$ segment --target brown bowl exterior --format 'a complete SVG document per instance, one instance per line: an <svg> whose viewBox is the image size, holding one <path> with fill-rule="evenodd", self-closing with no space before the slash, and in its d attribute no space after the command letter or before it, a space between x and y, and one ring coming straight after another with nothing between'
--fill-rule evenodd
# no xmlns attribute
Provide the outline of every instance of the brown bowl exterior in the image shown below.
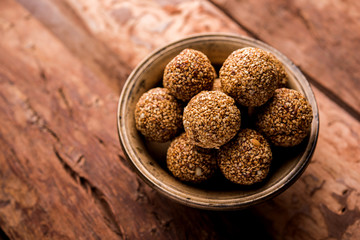
<svg viewBox="0 0 360 240"><path fill-rule="evenodd" d="M317 142L319 127L319 119L317 103L309 83L301 72L290 60L275 49L262 42L246 37L235 35L214 33L216 34L204 34L188 37L169 44L153 52L136 67L127 80L120 96L117 115L118 131L121 144L131 164L139 175L152 187L172 199L189 206L206 209L217 210L241 209L264 201L280 193L294 183L306 168L311 158ZM136 103L142 94L152 88L161 85L163 71L167 63L185 48L192 48L201 51L206 54L213 64L220 66L231 52L237 49L250 46L263 49L274 54L284 65L289 77L289 86L303 93L313 107L313 120L309 136L297 147L279 150L275 150L273 163L269 175L263 183L246 187L233 184L219 177L201 185L193 185L184 183L174 178L166 168L166 149L170 143L160 144L147 142L136 129L133 114Z"/></svg>

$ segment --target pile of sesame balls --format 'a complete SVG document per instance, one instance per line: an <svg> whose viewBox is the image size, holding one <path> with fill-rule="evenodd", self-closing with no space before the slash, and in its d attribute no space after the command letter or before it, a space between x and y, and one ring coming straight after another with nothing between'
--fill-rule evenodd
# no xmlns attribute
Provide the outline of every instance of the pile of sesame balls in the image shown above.
<svg viewBox="0 0 360 240"><path fill-rule="evenodd" d="M288 79L284 66L273 54L259 48L247 47L236 50L230 54L221 67L218 78L215 70L207 56L199 51L191 49L185 49L170 61L165 68L162 82L163 87L154 88L143 94L138 101L135 111L135 118L136 128L150 141L163 142L172 141L167 151L166 163L169 170L175 177L182 181L196 183L204 182L213 176L219 168L224 177L234 183L242 185L250 185L263 181L268 175L272 159L272 147L290 147L300 144L308 134L312 120L312 108L306 98L298 91L286 88ZM246 127L242 128L242 122L247 122ZM248 112L252 113L250 118Z"/></svg>

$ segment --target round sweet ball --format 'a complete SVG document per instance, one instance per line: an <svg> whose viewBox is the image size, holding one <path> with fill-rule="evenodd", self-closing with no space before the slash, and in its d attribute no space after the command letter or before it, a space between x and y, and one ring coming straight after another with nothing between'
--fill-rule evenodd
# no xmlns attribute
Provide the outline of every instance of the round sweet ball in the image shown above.
<svg viewBox="0 0 360 240"><path fill-rule="evenodd" d="M183 101L189 101L192 97L198 93L203 90L210 90L212 86L214 80L216 76L215 70L207 56L201 52L196 50L190 49L185 49L173 59L169 62L165 68L163 78L163 86L168 89L172 95L179 99Z"/></svg>
<svg viewBox="0 0 360 240"><path fill-rule="evenodd" d="M276 146L288 147L298 145L308 134L313 117L312 108L310 104L302 94L296 90L284 88L281 88L276 90L272 99L259 109L259 112L257 113L255 125L259 132L261 132L270 142Z"/></svg>
<svg viewBox="0 0 360 240"><path fill-rule="evenodd" d="M183 120L184 129L192 143L200 147L207 148L217 148L226 143L232 138L234 137L240 128L241 122L241 116L240 111L235 104L235 100L222 92L218 91L202 91L190 100L188 104L184 109Z"/></svg>
<svg viewBox="0 0 360 240"><path fill-rule="evenodd" d="M183 181L198 183L202 182L210 178L214 173L217 168L217 164L214 152L210 149L202 149L192 144L191 143L185 133L184 133L173 140L170 145L167 152L167 166L171 173L177 178Z"/></svg>
<svg viewBox="0 0 360 240"><path fill-rule="evenodd" d="M175 137L177 133L181 130L182 126L182 113L183 109L182 104L171 95L167 89L163 88L153 88L147 92L142 95L136 105L135 112L135 121L137 130L141 132L147 139L151 141L162 142L166 142Z"/></svg>
<svg viewBox="0 0 360 240"><path fill-rule="evenodd" d="M288 78L284 65L272 54L274 62L277 70L278 72L279 79L279 83L278 88L283 88L287 86L288 82Z"/></svg>
<svg viewBox="0 0 360 240"><path fill-rule="evenodd" d="M244 185L249 185L263 181L268 174L272 158L272 154L269 143L267 141L261 134L254 130L250 129L242 129L235 138L225 145L220 148L218 155L218 165L223 175L229 180L234 183Z"/></svg>
<svg viewBox="0 0 360 240"><path fill-rule="evenodd" d="M261 49L257 48L248 47L246 48L238 49L229 55L220 70L221 85L224 92L235 99L239 104L247 107L263 105L270 98L271 98L279 84L279 76L273 55Z"/></svg>

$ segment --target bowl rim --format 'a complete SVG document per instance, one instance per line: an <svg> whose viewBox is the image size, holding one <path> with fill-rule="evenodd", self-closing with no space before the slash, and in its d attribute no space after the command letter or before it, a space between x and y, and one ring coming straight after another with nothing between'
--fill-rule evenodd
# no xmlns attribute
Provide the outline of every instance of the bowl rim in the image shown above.
<svg viewBox="0 0 360 240"><path fill-rule="evenodd" d="M279 51L263 42L249 37L236 34L222 33L202 33L188 36L169 43L153 51L149 54L136 66L127 79L122 89L119 99L117 110L117 129L119 138L123 151L132 167L139 176L149 185L164 195L176 201L192 207L215 210L231 210L244 208L270 199L281 193L291 186L302 174L309 164L317 143L319 132L319 111L315 96L309 83L306 78L294 63ZM222 40L247 43L251 45L255 44L273 53L284 63L285 62L297 79L302 90L307 90L307 98L313 109L313 121L311 127L311 138L298 162L292 170L276 183L263 191L254 194L250 196L243 196L239 198L223 199L219 200L201 198L192 196L190 199L188 195L181 192L179 189L171 188L160 181L141 165L141 161L134 159L134 152L125 136L125 134L121 129L121 125L126 118L122 118L122 113L125 113L126 107L126 98L131 91L130 87L134 81L135 77L152 58L157 58L170 47L174 47L178 45L185 45L190 42L209 40Z"/></svg>

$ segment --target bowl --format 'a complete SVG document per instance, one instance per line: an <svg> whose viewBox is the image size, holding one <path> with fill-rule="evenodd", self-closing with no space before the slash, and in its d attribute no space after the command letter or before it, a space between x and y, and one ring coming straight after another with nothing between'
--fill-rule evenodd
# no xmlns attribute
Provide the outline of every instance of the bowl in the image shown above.
<svg viewBox="0 0 360 240"><path fill-rule="evenodd" d="M139 176L147 182L150 186L171 199L192 207L215 210L228 210L245 208L272 198L286 189L296 181L308 165L312 156L317 142L319 127L318 107L312 90L307 80L297 67L285 56L272 47L260 41L247 37L236 35L217 33L215 34L204 34L191 36L168 44L153 52L140 63L129 76L122 90L119 101L117 115L118 132L120 141L125 154ZM134 110L137 102L141 95L152 88L161 85L164 68L170 60L186 48L198 49L208 56L215 68L219 68L231 52L242 47L255 47L263 49L272 53L282 62L289 77L289 87L297 90L304 94L312 106L313 112L313 119L308 137L298 147L274 149L273 160L268 177L261 183L250 186L242 186L231 183L221 176L216 176L206 183L198 185L185 183L180 181L173 177L166 167L166 153L169 143L157 143L149 142L135 129Z"/></svg>

